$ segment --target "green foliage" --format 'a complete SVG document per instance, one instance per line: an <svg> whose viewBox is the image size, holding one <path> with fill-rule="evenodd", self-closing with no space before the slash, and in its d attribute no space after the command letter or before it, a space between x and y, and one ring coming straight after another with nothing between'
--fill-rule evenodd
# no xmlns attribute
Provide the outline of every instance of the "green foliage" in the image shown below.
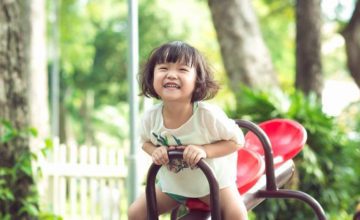
<svg viewBox="0 0 360 220"><path fill-rule="evenodd" d="M33 156L28 149L16 149L11 145L17 142L19 143L30 135L36 135L36 130L32 128L28 129L18 130L8 121L0 119L0 129L1 133L0 138L0 145L4 154L0 168L0 219L8 219L21 218L24 216L37 216L39 212L37 204L37 196L35 186L31 185L33 182L31 164L31 160ZM30 183L29 190L25 193L19 191L19 185L29 183ZM8 151L13 151L11 156Z"/></svg>
<svg viewBox="0 0 360 220"><path fill-rule="evenodd" d="M348 132L357 131L359 131L360 129L360 123L358 123L360 120L360 113L359 115L360 109L360 101L352 103L350 105L346 107L340 116L338 120L341 125L342 128ZM360 138L360 137L356 137L359 138Z"/></svg>
<svg viewBox="0 0 360 220"><path fill-rule="evenodd" d="M70 89L83 99L85 91L90 89L96 92L95 106L99 106L105 104L113 104L118 102L127 100L128 83L127 79L128 45L129 29L128 22L127 1L123 0L119 1L113 0L106 1L92 0L85 3L75 0L67 0L61 2L60 13L60 36L62 84L65 90ZM140 63L144 61L151 49L158 46L162 43L178 37L178 35L173 35L170 30L169 15L165 10L161 13L157 13L158 2L154 0L144 0L139 2L139 23Z"/></svg>
<svg viewBox="0 0 360 220"><path fill-rule="evenodd" d="M60 216L55 215L52 213L42 213L44 212L40 213L39 218L39 220L62 220L64 219Z"/></svg>
<svg viewBox="0 0 360 220"><path fill-rule="evenodd" d="M24 217L37 218L42 215L39 209L38 202L38 196L36 186L34 183L33 171L31 162L37 160L37 154L31 151L27 148L22 149L18 148L16 150L13 146L16 142L20 142L24 139L37 136L37 130L34 128L16 129L11 122L1 119L0 120L0 145L2 153L6 153L6 159L4 154L0 166L0 219L23 219ZM52 146L52 142L46 139L45 143L45 147L41 149L41 153L45 153ZM24 184L29 184L28 186L27 192L20 192L25 189L19 189L19 187ZM54 218L41 218L39 219L56 219Z"/></svg>
<svg viewBox="0 0 360 220"><path fill-rule="evenodd" d="M317 199L323 207L331 219L337 219L339 212L343 216L351 216L356 199L360 198L360 189L356 186L357 178L360 174L359 167L359 153L358 146L360 141L349 138L348 132L341 127L335 117L328 116L322 112L322 108L320 102L313 96L306 97L299 92L295 91L289 95L250 90L249 88L244 88L241 92L237 94L237 106L236 111L228 113L234 118L246 118L255 122L260 122L274 118L290 118L299 122L306 128L308 136L307 143L302 152L295 158L296 166L298 173L298 184L293 180L291 187L295 189L303 191L311 195ZM312 210L303 203L298 201L286 200L268 200L254 210L258 219L310 219L314 218L314 214ZM359 118L351 118L356 120L359 125ZM353 130L352 132L359 134L358 130Z"/></svg>
<svg viewBox="0 0 360 220"><path fill-rule="evenodd" d="M100 114L109 106L127 102L129 86L127 72L129 60L129 41L128 2L124 0L110 0L106 1L98 0L81 1L77 0L61 1L59 13L60 29L60 47L61 55L60 59L61 101L66 117L66 123L70 123L77 141L81 144L92 140L96 134L95 127L100 124L109 126L102 130L113 130L114 126L109 123L100 123L101 117L108 117ZM169 20L170 15L166 10L159 10L159 0L140 0L139 5L139 33L140 65L144 61L152 49L162 43L183 37L183 33L175 33L171 31L173 27ZM128 129L128 125L123 125L120 140L124 139ZM119 137L110 132L111 140ZM120 117L126 119L127 115L124 114ZM119 108L118 112L123 113L123 109ZM53 28L49 23L49 30Z"/></svg>
<svg viewBox="0 0 360 220"><path fill-rule="evenodd" d="M129 131L128 118L126 117L129 113L128 103L121 102L116 105L111 105L102 106L98 108L94 111L92 120L93 122L93 126L97 128L95 132L95 141L99 146L110 145L114 146L118 145L118 141L127 139L129 136Z"/></svg>
<svg viewBox="0 0 360 220"><path fill-rule="evenodd" d="M295 30L295 0L259 0L253 2L254 4L256 13L258 14L261 31L264 40L269 49L270 54L275 68L278 74L280 81L284 87L291 87L295 72Z"/></svg>

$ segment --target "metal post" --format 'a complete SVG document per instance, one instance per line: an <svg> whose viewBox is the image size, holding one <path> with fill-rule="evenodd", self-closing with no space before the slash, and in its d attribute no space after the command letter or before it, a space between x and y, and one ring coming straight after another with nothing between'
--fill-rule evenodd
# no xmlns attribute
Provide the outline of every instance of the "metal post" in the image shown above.
<svg viewBox="0 0 360 220"><path fill-rule="evenodd" d="M138 72L139 59L138 26L138 5L137 0L128 0L128 12L129 44L129 62L128 71L129 87L130 119L130 153L128 163L129 166L128 171L128 204L132 203L138 195L139 186L138 182L137 161L138 136L137 131L137 126L138 106L138 90L136 76Z"/></svg>
<svg viewBox="0 0 360 220"><path fill-rule="evenodd" d="M58 4L57 0L53 0L51 6L50 21L52 24L52 28L51 32L52 38L51 50L50 50L52 62L51 69L51 125L52 137L58 138L59 136L59 79L59 50L58 46L59 40L58 14Z"/></svg>

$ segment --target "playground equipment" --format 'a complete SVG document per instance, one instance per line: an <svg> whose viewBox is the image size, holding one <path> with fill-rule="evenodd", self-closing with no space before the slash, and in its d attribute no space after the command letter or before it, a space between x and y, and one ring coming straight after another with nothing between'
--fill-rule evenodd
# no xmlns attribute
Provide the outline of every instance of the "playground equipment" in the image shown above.
<svg viewBox="0 0 360 220"><path fill-rule="evenodd" d="M294 163L292 159L296 154L300 152L306 141L306 130L298 123L292 120L286 119L273 119L257 125L249 121L243 120L235 120L239 127L249 130L245 137L245 147L238 151L238 165L237 186L239 191L242 195L247 209L250 210L268 198L294 198L306 203L312 208L319 220L325 220L326 216L320 204L313 198L304 192L284 189L278 189L289 181L294 171ZM220 220L219 198L218 185L213 173L204 160L202 160L197 164L204 173L209 182L210 190L210 207L198 199L188 199L186 206L189 212L178 219L184 220L197 219L207 219ZM152 164L149 169L147 179L146 191L148 211L148 219L154 220L158 219L158 213L156 204L155 189L155 183L156 175L161 166ZM169 151L169 158L182 158L182 151ZM172 211L171 218L173 220L177 219L177 209Z"/></svg>
<svg viewBox="0 0 360 220"><path fill-rule="evenodd" d="M259 126L265 133L269 139L272 148L275 168L276 167L288 160L294 158L302 149L305 144L307 137L306 131L302 125L292 120L286 119L273 119L259 124ZM248 132L245 136L245 147L253 151L257 152L264 157L264 149L261 142L257 136L252 132Z"/></svg>

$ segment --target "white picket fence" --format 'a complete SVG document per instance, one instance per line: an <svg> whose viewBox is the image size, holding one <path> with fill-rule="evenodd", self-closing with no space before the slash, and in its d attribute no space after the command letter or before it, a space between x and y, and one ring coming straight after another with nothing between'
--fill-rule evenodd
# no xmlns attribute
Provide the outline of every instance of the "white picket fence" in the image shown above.
<svg viewBox="0 0 360 220"><path fill-rule="evenodd" d="M39 190L41 198L41 206L52 213L62 216L64 220L81 219L98 220L117 220L121 219L122 207L126 207L125 188L126 167L124 161L124 153L122 149L118 148L102 148L83 146L77 146L76 144L62 145L55 142L52 151L46 159L42 161L40 166L44 175L39 185Z"/></svg>

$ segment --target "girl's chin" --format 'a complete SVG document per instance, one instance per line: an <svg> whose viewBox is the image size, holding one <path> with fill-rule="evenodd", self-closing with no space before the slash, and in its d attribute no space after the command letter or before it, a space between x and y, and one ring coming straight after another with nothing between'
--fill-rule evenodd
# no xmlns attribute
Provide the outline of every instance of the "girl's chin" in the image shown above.
<svg viewBox="0 0 360 220"><path fill-rule="evenodd" d="M189 102L192 100L190 99L189 99L185 98L187 99L180 97L174 97L165 96L161 97L161 100L164 102Z"/></svg>

